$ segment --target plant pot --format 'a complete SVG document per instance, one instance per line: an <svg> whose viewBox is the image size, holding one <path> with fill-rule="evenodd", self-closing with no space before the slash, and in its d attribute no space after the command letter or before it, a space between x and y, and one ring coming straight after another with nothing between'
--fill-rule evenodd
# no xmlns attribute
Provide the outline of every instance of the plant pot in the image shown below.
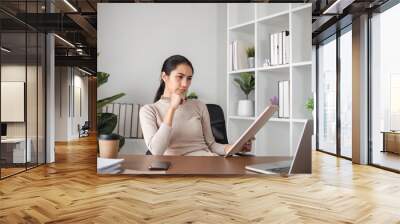
<svg viewBox="0 0 400 224"><path fill-rule="evenodd" d="M238 116L252 116L254 115L254 111L253 102L252 100L240 100L238 103Z"/></svg>
<svg viewBox="0 0 400 224"><path fill-rule="evenodd" d="M101 158L116 158L118 157L119 147L119 135L115 134L103 134L98 137L99 145L99 153Z"/></svg>
<svg viewBox="0 0 400 224"><path fill-rule="evenodd" d="M248 67L250 68L254 68L255 66L255 58L253 57L249 57L248 60Z"/></svg>

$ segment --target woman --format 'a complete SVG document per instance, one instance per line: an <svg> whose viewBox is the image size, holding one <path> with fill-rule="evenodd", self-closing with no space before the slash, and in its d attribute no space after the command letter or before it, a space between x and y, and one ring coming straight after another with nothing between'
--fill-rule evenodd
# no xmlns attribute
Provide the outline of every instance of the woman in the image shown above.
<svg viewBox="0 0 400 224"><path fill-rule="evenodd" d="M160 85L154 99L154 103L143 106L140 111L140 121L143 134L146 145L153 155L179 155L202 156L225 155L232 145L216 143L211 130L209 114L206 105L198 100L187 100L185 96L191 84L194 72L191 62L186 58L180 55L173 55L165 60L162 67ZM242 151L247 152L251 150L251 142L248 142Z"/></svg>

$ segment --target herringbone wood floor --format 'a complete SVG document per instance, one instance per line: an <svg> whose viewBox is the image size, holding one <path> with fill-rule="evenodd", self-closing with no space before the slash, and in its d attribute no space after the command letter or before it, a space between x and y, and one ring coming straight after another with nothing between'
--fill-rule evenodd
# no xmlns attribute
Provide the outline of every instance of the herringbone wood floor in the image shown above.
<svg viewBox="0 0 400 224"><path fill-rule="evenodd" d="M0 181L0 223L172 223L380 223L400 223L400 175L368 166L352 165L350 161L336 158L316 151L313 155L313 175L296 175L288 178L267 176L259 177L135 177L122 176L102 177L96 175L96 144L93 137L66 144L56 144L56 163L40 167L4 180Z"/></svg>

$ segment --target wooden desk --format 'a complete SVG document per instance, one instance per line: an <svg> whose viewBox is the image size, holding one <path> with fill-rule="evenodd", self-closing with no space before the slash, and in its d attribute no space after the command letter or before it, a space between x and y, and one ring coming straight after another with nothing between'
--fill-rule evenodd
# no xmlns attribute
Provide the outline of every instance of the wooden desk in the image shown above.
<svg viewBox="0 0 400 224"><path fill-rule="evenodd" d="M400 154L400 132L384 131L380 133L383 133L383 151L381 152L390 152L398 154Z"/></svg>
<svg viewBox="0 0 400 224"><path fill-rule="evenodd" d="M291 157L254 157L238 156L225 158L220 156L163 156L141 155L119 155L119 158L124 158L125 160L122 165L123 170L122 174L129 174L138 175L142 174L159 175L171 174L176 175L232 175L255 174L257 173L245 169L246 164L247 165L270 162L276 162L291 159ZM151 171L147 169L152 161L167 161L171 162L171 165L167 171Z"/></svg>
<svg viewBox="0 0 400 224"><path fill-rule="evenodd" d="M25 164L25 162L31 162L31 157L32 155L31 150L32 146L32 142L31 138L6 138L1 140L2 153L1 156L4 161L4 163L17 164ZM25 147L25 146L27 142L27 146L25 150Z"/></svg>

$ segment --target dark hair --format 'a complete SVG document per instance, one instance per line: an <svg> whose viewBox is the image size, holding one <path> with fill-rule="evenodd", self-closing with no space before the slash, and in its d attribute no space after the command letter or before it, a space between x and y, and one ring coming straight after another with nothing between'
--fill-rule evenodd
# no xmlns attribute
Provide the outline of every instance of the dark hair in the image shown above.
<svg viewBox="0 0 400 224"><path fill-rule="evenodd" d="M186 57L179 55L175 55L168 57L164 62L161 71L161 73L164 72L169 76L171 71L173 71L177 66L181 64L185 64L189 66L192 70L192 73L194 73L194 71L193 67L191 63ZM164 92L165 88L165 84L163 79L161 77L160 81L160 85L156 93L154 100L154 102L156 102L160 99Z"/></svg>

